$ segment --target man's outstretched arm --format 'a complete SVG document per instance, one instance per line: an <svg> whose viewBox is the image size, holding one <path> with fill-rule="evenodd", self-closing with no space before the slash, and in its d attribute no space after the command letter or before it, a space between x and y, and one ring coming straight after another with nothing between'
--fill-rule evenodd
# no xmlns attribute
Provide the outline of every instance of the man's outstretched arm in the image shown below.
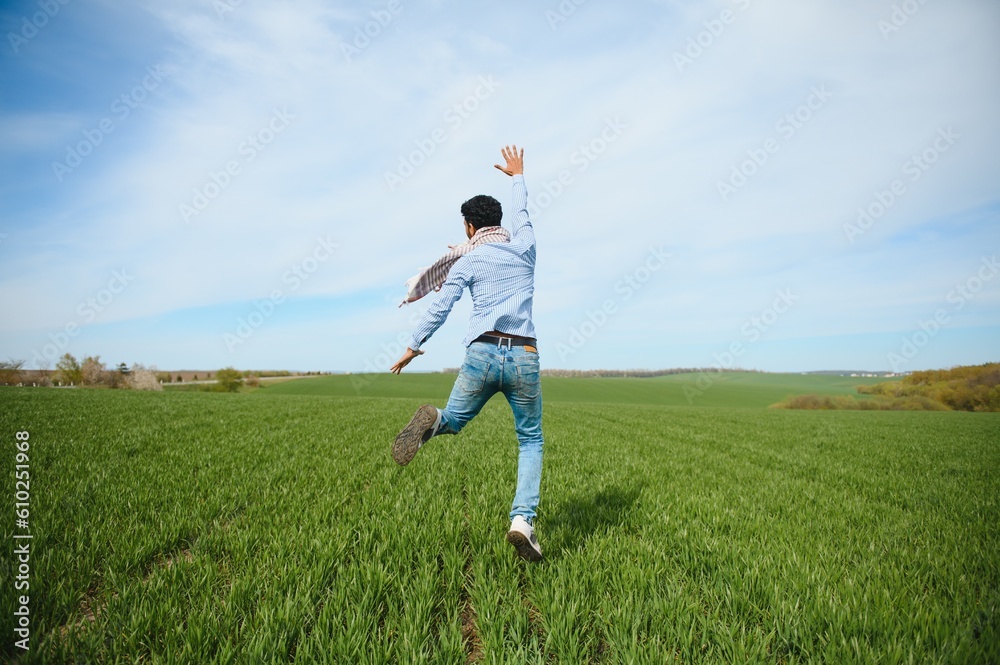
<svg viewBox="0 0 1000 665"><path fill-rule="evenodd" d="M425 353L419 348L446 320L454 305L461 297L462 293L468 282L467 277L456 264L449 273L448 278L442 286L438 296L419 322L410 344L402 356L390 369L391 373L399 374L414 358Z"/></svg>
<svg viewBox="0 0 1000 665"><path fill-rule="evenodd" d="M504 147L501 152L506 162L506 167L495 163L495 167L513 178L513 195L514 217L511 230L514 237L522 236L527 233L531 234L531 241L534 242L533 231L527 209L527 192L523 176L523 148L519 150L516 145Z"/></svg>

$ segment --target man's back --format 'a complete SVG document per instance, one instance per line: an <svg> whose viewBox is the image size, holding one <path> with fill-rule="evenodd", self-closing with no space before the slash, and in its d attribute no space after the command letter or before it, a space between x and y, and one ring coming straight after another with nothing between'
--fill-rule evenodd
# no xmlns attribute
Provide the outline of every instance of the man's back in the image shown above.
<svg viewBox="0 0 1000 665"><path fill-rule="evenodd" d="M466 269L472 276L467 285L474 305L470 318L470 335L476 335L492 330L528 337L536 337L532 319L532 311L534 287L534 246L527 252L518 253L518 247L510 247L511 243L483 245L462 259L469 263Z"/></svg>
<svg viewBox="0 0 1000 665"><path fill-rule="evenodd" d="M483 333L494 331L527 338L536 338L532 317L536 252L534 231L527 213L527 192L523 176L519 174L513 177L513 213L511 217L511 240L506 243L490 243L481 245L462 257L452 266L438 296L416 329L410 348L416 350L442 325L456 302L461 298L464 289L469 289L473 302L473 311L470 317L468 331L463 343L466 347Z"/></svg>

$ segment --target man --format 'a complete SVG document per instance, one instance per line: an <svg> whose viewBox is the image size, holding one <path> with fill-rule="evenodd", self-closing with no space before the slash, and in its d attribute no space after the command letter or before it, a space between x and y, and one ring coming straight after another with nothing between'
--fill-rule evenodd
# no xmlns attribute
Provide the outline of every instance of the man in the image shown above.
<svg viewBox="0 0 1000 665"><path fill-rule="evenodd" d="M536 253L535 238L527 210L527 194L523 176L523 149L507 146L501 150L507 166L494 165L513 179L514 214L509 242L504 240L501 205L494 198L480 195L464 203L461 208L467 235L474 246L452 264L437 298L420 321L408 349L390 371L397 374L422 352L419 347L440 327L467 287L474 303L465 344L468 350L445 409L422 405L394 441L393 458L401 465L406 465L433 435L458 433L498 391L503 393L512 409L519 446L517 486L510 514L511 524L507 539L523 559L539 562L543 556L532 526L539 500L543 444L541 424L542 406L539 373L539 359L532 314ZM487 233L495 240L475 244Z"/></svg>

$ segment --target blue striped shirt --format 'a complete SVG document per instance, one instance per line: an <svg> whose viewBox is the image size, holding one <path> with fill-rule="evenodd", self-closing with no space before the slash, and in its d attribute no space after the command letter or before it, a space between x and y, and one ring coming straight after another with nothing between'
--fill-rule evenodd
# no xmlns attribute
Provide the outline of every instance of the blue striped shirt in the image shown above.
<svg viewBox="0 0 1000 665"><path fill-rule="evenodd" d="M514 213L510 243L488 243L477 247L456 261L435 300L419 322L409 346L415 351L431 337L444 322L465 289L469 289L474 304L467 335L463 342L466 347L482 334L492 330L525 337L536 337L532 316L536 250L534 233L527 211L527 193L523 175L514 175L513 180L513 203Z"/></svg>

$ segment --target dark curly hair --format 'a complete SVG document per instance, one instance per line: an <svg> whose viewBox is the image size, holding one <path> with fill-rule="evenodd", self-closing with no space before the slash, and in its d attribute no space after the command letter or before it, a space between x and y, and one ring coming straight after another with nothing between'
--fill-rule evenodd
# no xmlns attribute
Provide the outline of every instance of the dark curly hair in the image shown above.
<svg viewBox="0 0 1000 665"><path fill-rule="evenodd" d="M502 207L499 201L489 195L478 195L462 203L461 212L466 222L470 223L476 230L490 226L500 226L502 217Z"/></svg>

